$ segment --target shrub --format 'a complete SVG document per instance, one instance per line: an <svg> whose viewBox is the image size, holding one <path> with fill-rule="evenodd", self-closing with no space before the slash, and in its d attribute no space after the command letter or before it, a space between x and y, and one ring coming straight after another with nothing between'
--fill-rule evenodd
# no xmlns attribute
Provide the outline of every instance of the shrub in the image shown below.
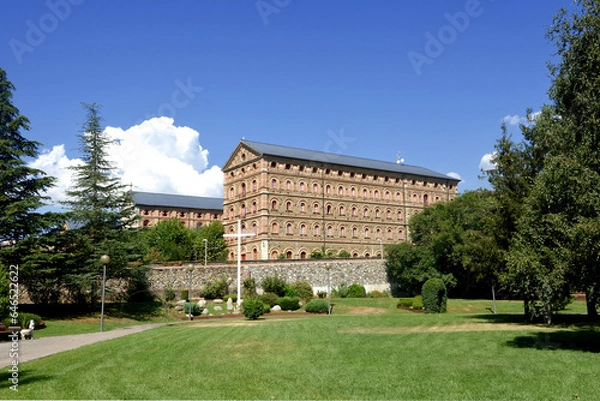
<svg viewBox="0 0 600 401"><path fill-rule="evenodd" d="M355 283L355 284L350 285L348 288L348 292L347 297L350 298L365 298L366 296L366 291L364 286Z"/></svg>
<svg viewBox="0 0 600 401"><path fill-rule="evenodd" d="M412 305L411 305L414 310L419 310L423 309L423 300L422 296L418 295L419 296L415 296L412 300Z"/></svg>
<svg viewBox="0 0 600 401"><path fill-rule="evenodd" d="M296 295L302 299L311 299L313 296L313 289L309 282L303 281L296 281L293 285L293 286L296 291Z"/></svg>
<svg viewBox="0 0 600 401"><path fill-rule="evenodd" d="M412 307L414 302L414 298L399 298L397 302L397 306Z"/></svg>
<svg viewBox="0 0 600 401"><path fill-rule="evenodd" d="M277 303L281 308L282 310L287 311L291 311L300 309L300 299L297 297L286 297L288 296L279 298Z"/></svg>
<svg viewBox="0 0 600 401"><path fill-rule="evenodd" d="M385 293L377 290L374 290L367 294L368 297L373 298L386 298L389 296Z"/></svg>
<svg viewBox="0 0 600 401"><path fill-rule="evenodd" d="M226 302L230 299L232 299L232 302L235 303L237 302L237 294L227 294L222 298L224 302Z"/></svg>
<svg viewBox="0 0 600 401"><path fill-rule="evenodd" d="M253 278L248 278L243 280L242 284L243 290L243 297L251 297L256 296L257 292L256 293L257 285L256 280Z"/></svg>
<svg viewBox="0 0 600 401"><path fill-rule="evenodd" d="M228 290L228 284L226 278L222 278L214 282L208 281L204 288L203 293L204 298L209 299L221 299L227 294Z"/></svg>
<svg viewBox="0 0 600 401"><path fill-rule="evenodd" d="M285 297L297 297L298 295L296 289L292 285L286 284L285 283L284 289L284 293Z"/></svg>
<svg viewBox="0 0 600 401"><path fill-rule="evenodd" d="M187 314L189 314L190 308L190 304L191 306L191 313L193 316L197 316L201 314L200 308L198 304L197 303L193 303L187 302L183 305L184 307L184 312Z"/></svg>
<svg viewBox="0 0 600 401"><path fill-rule="evenodd" d="M30 320L34 319L35 325L35 329L45 328L45 325L40 316L36 314L19 312L18 317L18 321L17 325L23 328L28 328ZM12 319L7 317L3 322L7 326L13 326Z"/></svg>
<svg viewBox="0 0 600 401"><path fill-rule="evenodd" d="M267 293L260 295L258 298L270 307L277 305L278 299L279 298L276 294L272 293Z"/></svg>
<svg viewBox="0 0 600 401"><path fill-rule="evenodd" d="M326 298L328 294L327 291L322 291L322 290L317 292L317 297L321 299L322 299Z"/></svg>
<svg viewBox="0 0 600 401"><path fill-rule="evenodd" d="M328 311L328 304L327 300L321 299L314 299L316 300L312 300L306 304L305 309L306 312L315 313L327 313Z"/></svg>
<svg viewBox="0 0 600 401"><path fill-rule="evenodd" d="M184 289L180 291L180 299L183 300L189 300L189 291L188 289Z"/></svg>
<svg viewBox="0 0 600 401"><path fill-rule="evenodd" d="M346 283L342 283L337 287L335 288L331 291L333 296L341 298L347 298L348 296L348 284Z"/></svg>
<svg viewBox="0 0 600 401"><path fill-rule="evenodd" d="M174 300L176 296L175 291L171 285L170 285L166 287L163 292L165 300L168 301L172 301Z"/></svg>
<svg viewBox="0 0 600 401"><path fill-rule="evenodd" d="M286 282L282 279L277 276L268 276L263 279L262 284L263 291L266 293L273 293L280 297L285 296L285 288Z"/></svg>
<svg viewBox="0 0 600 401"><path fill-rule="evenodd" d="M249 298L244 300L242 304L242 312L247 319L252 320L256 320L265 313L265 304L258 298Z"/></svg>
<svg viewBox="0 0 600 401"><path fill-rule="evenodd" d="M338 253L338 257L341 258L350 258L351 256L351 255L348 251L342 250Z"/></svg>
<svg viewBox="0 0 600 401"><path fill-rule="evenodd" d="M426 312L431 313L441 313L446 312L447 302L447 291L444 282L438 278L433 278L428 280L423 284L422 291L423 305Z"/></svg>

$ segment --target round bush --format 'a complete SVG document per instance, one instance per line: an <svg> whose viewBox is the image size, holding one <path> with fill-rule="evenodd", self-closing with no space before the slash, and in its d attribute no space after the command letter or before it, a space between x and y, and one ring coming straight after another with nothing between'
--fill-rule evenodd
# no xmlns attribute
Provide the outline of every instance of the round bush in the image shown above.
<svg viewBox="0 0 600 401"><path fill-rule="evenodd" d="M327 300L321 299L314 299L316 300L312 300L306 304L305 309L306 312L315 313L327 313L328 311L328 304Z"/></svg>
<svg viewBox="0 0 600 401"><path fill-rule="evenodd" d="M293 286L296 291L296 295L302 299L310 299L312 298L314 293L313 290L312 286L306 281L296 281L293 285Z"/></svg>
<svg viewBox="0 0 600 401"><path fill-rule="evenodd" d="M297 297L283 297L278 299L278 303L277 303L281 308L281 309L285 311L289 311L298 310L300 307L300 299Z"/></svg>
<svg viewBox="0 0 600 401"><path fill-rule="evenodd" d="M205 299L221 299L227 294L228 290L228 284L226 279L223 278L215 282L208 282L205 286L203 290L203 295Z"/></svg>
<svg viewBox="0 0 600 401"><path fill-rule="evenodd" d="M247 319L252 320L256 320L265 313L265 304L258 298L248 298L243 301L242 306L242 312Z"/></svg>
<svg viewBox="0 0 600 401"><path fill-rule="evenodd" d="M423 284L422 291L423 305L425 312L432 313L441 313L446 312L447 302L447 291L443 280L437 278L433 278L428 280Z"/></svg>
<svg viewBox="0 0 600 401"><path fill-rule="evenodd" d="M260 295L258 298L270 307L272 307L278 304L278 298L279 298L276 294L272 293L267 293Z"/></svg>
<svg viewBox="0 0 600 401"><path fill-rule="evenodd" d="M187 302L183 305L184 307L184 312L187 314L189 314L190 308L190 304L191 306L191 312L192 316L197 316L201 314L201 312L198 304L197 303L193 303Z"/></svg>
<svg viewBox="0 0 600 401"><path fill-rule="evenodd" d="M365 287L359 284L353 284L348 287L348 292L347 297L350 298L365 298L366 296L366 292Z"/></svg>

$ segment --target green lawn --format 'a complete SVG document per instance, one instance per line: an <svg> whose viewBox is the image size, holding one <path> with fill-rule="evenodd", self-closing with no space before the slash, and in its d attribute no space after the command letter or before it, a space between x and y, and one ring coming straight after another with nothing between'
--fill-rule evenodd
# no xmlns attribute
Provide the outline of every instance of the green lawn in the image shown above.
<svg viewBox="0 0 600 401"><path fill-rule="evenodd" d="M551 327L523 324L516 303L498 303L499 315L493 315L486 309L492 301L456 300L449 303L450 313L438 315L419 314L395 309L395 301L390 299L336 300L333 316L292 313L287 316L271 316L252 322L241 319L198 320L191 323L167 326L21 364L19 393L8 390L8 373L0 373L0 399L342 399L479 400L483 399L512 400L600 400L600 382L596 378L600 361L600 327L567 323Z"/></svg>

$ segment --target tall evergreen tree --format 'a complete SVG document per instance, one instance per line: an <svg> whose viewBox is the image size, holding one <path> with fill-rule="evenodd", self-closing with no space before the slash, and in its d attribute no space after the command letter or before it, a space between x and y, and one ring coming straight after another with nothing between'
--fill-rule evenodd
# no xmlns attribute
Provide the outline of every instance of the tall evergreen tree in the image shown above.
<svg viewBox="0 0 600 401"><path fill-rule="evenodd" d="M83 164L74 167L74 185L67 192L68 200L63 203L69 210L69 223L73 232L70 242L70 248L75 242L76 250L70 259L81 259L81 263L72 264L72 269L66 276L66 285L73 300L79 302L95 301L97 278L102 269L99 256L107 253L111 259L108 271L108 277L127 279L131 277L131 271L127 268L130 262L141 259L137 242L129 241L128 228L135 218L135 213L131 193L115 174L115 169L108 157L108 151L111 141L101 126L100 105L94 104L83 104L86 116L82 132L78 135ZM86 293L92 293L91 299L87 298Z"/></svg>
<svg viewBox="0 0 600 401"><path fill-rule="evenodd" d="M43 171L29 167L26 159L37 157L40 143L26 139L21 133L30 129L28 118L20 114L18 109L12 103L12 95L15 87L8 79L5 71L0 68L0 246L4 254L9 253L13 255L18 249L21 241L42 231L46 224L45 216L37 210L44 205L44 192L53 185L54 178L46 175ZM11 260L6 263L17 263L19 260Z"/></svg>

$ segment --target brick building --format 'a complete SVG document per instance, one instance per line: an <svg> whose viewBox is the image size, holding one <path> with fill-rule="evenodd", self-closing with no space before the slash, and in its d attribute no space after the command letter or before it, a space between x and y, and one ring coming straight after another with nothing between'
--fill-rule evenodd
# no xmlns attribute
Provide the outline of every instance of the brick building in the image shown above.
<svg viewBox="0 0 600 401"><path fill-rule="evenodd" d="M235 233L238 219L242 220L242 232L252 233L256 236L244 239L241 252L243 259L252 260L286 258L300 259L310 257L311 252L324 250L337 256L341 250L353 257L367 257L380 256L384 245L406 240L408 235L407 219L428 204L452 200L457 194L458 179L420 167L242 140L237 146L223 167L224 179L223 223L226 233ZM229 259L235 259L235 240L231 240Z"/></svg>

